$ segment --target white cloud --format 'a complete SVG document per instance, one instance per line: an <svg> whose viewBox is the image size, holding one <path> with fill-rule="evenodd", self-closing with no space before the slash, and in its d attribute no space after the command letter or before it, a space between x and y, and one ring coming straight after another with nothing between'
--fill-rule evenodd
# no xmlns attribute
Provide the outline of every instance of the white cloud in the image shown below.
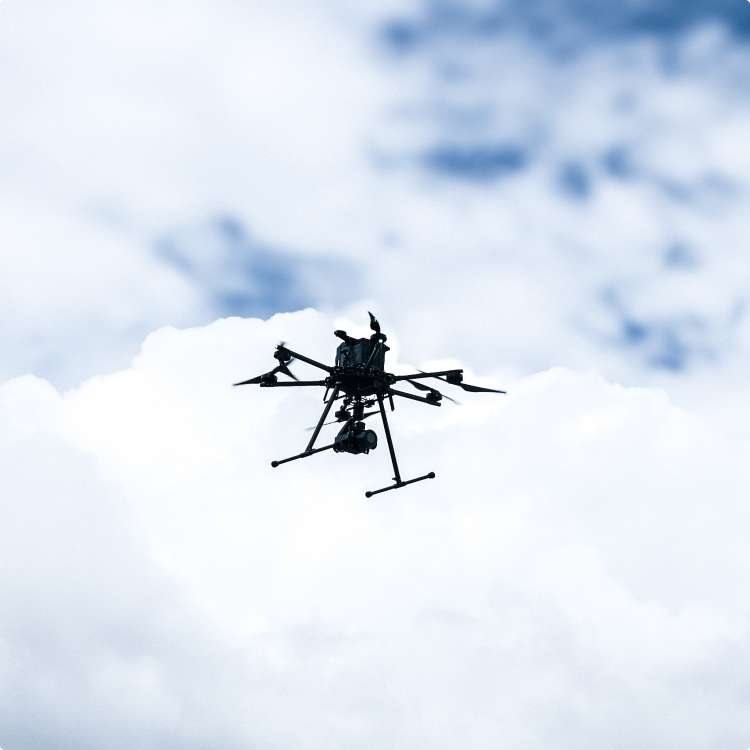
<svg viewBox="0 0 750 750"><path fill-rule="evenodd" d="M309 311L262 321L223 320L207 328L153 333L132 367L61 393L35 377L13 380L0 388L1 549L0 732L5 747L423 747L572 746L735 747L747 742L746 490L748 321L744 202L748 181L743 82L748 51L713 26L670 41L677 67L667 71L659 40L612 39L563 64L511 32L462 45L450 40L389 69L372 47L376 24L405 5L328 3L314 11L304 3L125 3L102 8L37 1L3 3L0 21L4 60L0 157L2 374L41 371L66 384L123 366L145 333L162 324L189 325L216 316L212 292L236 285L236 258L224 265L200 227L229 212L270 245L315 258L322 250L354 262L349 283L372 299L347 311L354 324ZM511 384L509 399L464 395L461 410L401 404L393 425L405 477L436 470L438 479L367 502L361 493L389 482L386 446L369 457L323 455L273 470L268 461L301 450L320 411L319 394L228 388L233 380L265 370L280 338L327 360L334 327L361 326L367 306L379 312L402 362L461 356L491 381ZM529 168L512 179L478 186L424 172L413 157L454 136L459 143L518 141L530 154ZM703 365L675 378L655 377L647 367L676 329ZM155 252L155 239L192 226L200 273L188 278ZM583 165L594 188L585 203L562 197L555 185L568 160ZM621 387L592 374L558 369L527 377L552 362L596 369L631 383L661 383L671 393ZM625 318L664 330L623 351L613 344ZM623 144L628 177L609 175L602 159L613 144ZM440 77L457 61L475 74L461 86ZM327 287L311 282L325 308L339 304ZM674 243L687 259L667 269L665 255ZM479 112L479 129L460 128Z"/></svg>
<svg viewBox="0 0 750 750"><path fill-rule="evenodd" d="M453 353L494 368L486 328L497 323L503 363L519 374L562 363L575 368L592 366L633 384L653 378L653 364L689 364L700 387L743 369L748 357L744 201L749 177L742 137L749 104L741 86L748 50L718 26L706 24L666 40L623 35L577 49L577 54L563 60L513 26L466 40L444 24L442 41L428 41L397 63L376 47L377 29L388 18L411 13L420 3L217 3L123 3L95 13L87 3L34 2L3 4L0 35L7 60L1 77L7 116L0 124L3 277L0 310L6 344L3 373L38 372L67 385L88 374L124 366L143 334L163 324L198 325L222 313L211 293L237 284L237 260L208 262L196 276L183 275L156 253L156 239L195 228L194 243L205 243L204 222L229 213L269 246L316 259L322 253L352 262L338 285L376 300L412 342L413 357L433 357L450 335ZM497 182L470 184L418 167L420 154L444 143L517 145L527 154L528 168ZM578 200L559 191L560 171L572 161L591 183L590 199ZM329 285L301 274L319 308L342 304ZM634 322L645 334L624 346L624 326ZM605 157L619 146L621 164L608 171ZM670 247L689 260L669 267ZM417 337L431 319L440 331ZM445 77L450 69L466 72L465 79Z"/></svg>
<svg viewBox="0 0 750 750"><path fill-rule="evenodd" d="M335 320L312 310L263 321L228 319L195 330L161 329L148 338L131 369L90 380L64 395L33 377L9 381L0 390L3 529L2 609L10 614L0 632L0 724L8 747L75 747L371 747L542 746L735 747L747 742L746 606L747 442L727 438L656 391L616 386L595 375L556 369L511 382L507 398L462 394L462 408L399 404L392 424L404 476L436 470L437 479L366 501L362 491L386 484L391 473L384 444L369 456L324 454L272 470L268 462L300 450L321 407L319 392L228 387L230 382L268 369L274 344L282 338L314 357L329 361L339 325L354 331L363 322Z"/></svg>
<svg viewBox="0 0 750 750"><path fill-rule="evenodd" d="M89 3L58 4L39 0L4 5L0 22L0 39L6 59L0 78L6 115L0 123L0 191L4 208L0 226L3 268L0 290L0 316L7 324L3 377L27 372L48 373L56 382L71 385L88 374L124 367L147 332L163 324L186 325L208 322L219 314L210 279L185 275L158 255L157 240L186 227L199 227L218 216L233 215L265 243L304 255L342 249L341 235L353 238L367 211L367 168L361 157L368 125L379 105L380 77L360 43L359 14L346 13L344 4L314 10L295 3L150 3L137 0L93 11ZM236 276L237 257L223 269L229 287Z"/></svg>
<svg viewBox="0 0 750 750"><path fill-rule="evenodd" d="M717 28L709 25L670 40L624 37L581 48L567 60L547 57L543 45L530 43L514 32L481 35L464 42L448 25L430 42L428 20L422 28L429 39L398 68L395 87L406 115L382 128L384 148L401 156L418 154L435 144L468 144L468 148L510 143L527 153L529 168L505 179L472 181L470 171L444 169L419 183L392 178L390 204L394 230L402 240L400 251L375 278L376 294L389 301L400 297L408 278L412 314L431 315L437 294L442 305L467 308L452 333L464 330L462 355L481 350L486 321L499 322L510 351L503 353L523 370L555 363L597 367L633 383L652 377L650 366L660 362L714 370L748 358L742 340L748 268L745 234L741 228L748 176L736 123L747 118L748 100L738 94L734 79L740 59L747 66L747 49ZM585 197L566 194L559 182L567 164L581 171ZM623 324L636 321L646 332L641 340L623 347ZM689 260L681 269L668 262L669 249L681 247ZM442 80L450 64L468 72L464 81ZM661 328L679 342L671 354L657 333Z"/></svg>
<svg viewBox="0 0 750 750"><path fill-rule="evenodd" d="M122 233L103 222L91 222L59 212L49 206L7 197L0 220L3 272L0 276L0 330L4 343L4 355L0 370L0 379L22 372L49 371L65 383L76 382L88 373L127 366L127 349L135 348L151 328L152 321L167 320L187 324L197 317L208 317L211 309L194 286L175 270L151 255L143 238Z"/></svg>

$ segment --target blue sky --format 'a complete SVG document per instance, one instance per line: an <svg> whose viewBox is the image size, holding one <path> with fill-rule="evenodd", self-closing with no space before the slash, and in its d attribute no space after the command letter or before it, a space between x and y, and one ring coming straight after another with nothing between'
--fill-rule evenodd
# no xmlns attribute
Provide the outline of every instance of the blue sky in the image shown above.
<svg viewBox="0 0 750 750"><path fill-rule="evenodd" d="M0 184L9 201L6 213L5 376L34 371L63 385L128 363L145 333L162 324L202 324L221 314L260 315L312 305L332 309L367 297L386 312L419 272L423 289L440 289L445 296L466 295L466 268L487 265L497 301L480 315L529 319L529 330L502 353L508 368L525 373L550 364L593 365L605 357L607 372L624 379L650 369L677 372L722 365L742 347L747 275L741 208L748 174L741 128L747 113L747 9L743 3L501 3L476 1L375 4L280 5L274 13L251 5L219 12L202 3L150 11L146 5L94 14L78 3L59 18L60 32L38 29L37 18L51 10L43 3L3 7L7 56L4 172ZM518 295L543 297L546 310L518 307ZM416 317L431 300L412 288ZM77 233L75 247L59 244L59 235ZM566 346L549 349L550 332Z"/></svg>

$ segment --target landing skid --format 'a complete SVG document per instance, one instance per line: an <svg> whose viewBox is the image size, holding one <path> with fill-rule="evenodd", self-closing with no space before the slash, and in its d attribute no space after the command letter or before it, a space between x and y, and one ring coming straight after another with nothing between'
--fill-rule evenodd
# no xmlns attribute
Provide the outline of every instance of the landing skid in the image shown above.
<svg viewBox="0 0 750 750"><path fill-rule="evenodd" d="M416 478L403 481L398 481L394 484L383 488L372 491L365 491L365 497L369 498L377 494L391 490L398 489L413 483L427 479L434 479L436 475L433 471L427 474Z"/></svg>

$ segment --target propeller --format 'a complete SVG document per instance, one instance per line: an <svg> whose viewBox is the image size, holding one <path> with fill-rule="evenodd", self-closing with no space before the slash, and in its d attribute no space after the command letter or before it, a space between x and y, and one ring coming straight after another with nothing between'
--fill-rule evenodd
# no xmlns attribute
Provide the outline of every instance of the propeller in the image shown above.
<svg viewBox="0 0 750 750"><path fill-rule="evenodd" d="M275 370L284 374L296 381L300 381L289 369L287 365L295 360L293 358L286 364L282 364L278 366Z"/></svg>
<svg viewBox="0 0 750 750"><path fill-rule="evenodd" d="M300 380L289 370L288 365L295 361L295 359L286 349L286 341L280 341L273 356L279 361L280 365L276 369L276 371L280 372L297 381Z"/></svg>
<svg viewBox="0 0 750 750"><path fill-rule="evenodd" d="M238 386L248 384L259 384L263 378L268 376L272 373L268 373L243 381L233 384L234 386Z"/></svg>
<svg viewBox="0 0 750 750"><path fill-rule="evenodd" d="M443 398L447 399L455 404L460 405L460 402L442 393L436 389L413 380L405 379L408 383L417 389L421 391L430 391L439 394Z"/></svg>
<svg viewBox="0 0 750 750"><path fill-rule="evenodd" d="M507 392L503 390L489 388L462 383L458 383L459 386L466 391L471 392L489 392L502 394L506 394Z"/></svg>
<svg viewBox="0 0 750 750"><path fill-rule="evenodd" d="M380 324L372 313L368 311L368 314L370 318L370 328L377 334L381 333Z"/></svg>
<svg viewBox="0 0 750 750"><path fill-rule="evenodd" d="M281 341L277 346L276 351L273 356L280 363L274 369L268 372L250 379L233 384L235 386L250 384L259 384L265 379L269 378L273 379L277 373L281 373L298 382L299 378L294 375L289 368L288 365L295 361L295 358L290 355L285 349L286 341Z"/></svg>
<svg viewBox="0 0 750 750"><path fill-rule="evenodd" d="M348 420L342 420L336 419L324 423L324 424L320 426L325 426L337 423L342 423ZM368 417L379 413L379 411L372 411L362 415L362 420ZM312 427L306 427L304 431L311 431L315 429L313 425Z"/></svg>
<svg viewBox="0 0 750 750"><path fill-rule="evenodd" d="M503 390L493 389L469 384L458 381L459 382L451 382L451 381L439 376L430 376L432 377L452 385L456 385L468 392L490 392L502 394L506 394L507 392ZM420 373L425 371L419 370Z"/></svg>

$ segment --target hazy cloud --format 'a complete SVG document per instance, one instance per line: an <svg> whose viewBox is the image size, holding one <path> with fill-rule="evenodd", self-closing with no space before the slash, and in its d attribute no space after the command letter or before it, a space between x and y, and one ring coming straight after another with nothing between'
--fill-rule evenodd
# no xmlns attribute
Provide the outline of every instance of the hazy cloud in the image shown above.
<svg viewBox="0 0 750 750"><path fill-rule="evenodd" d="M491 747L507 742L524 749L554 743L579 747L741 746L750 731L744 706L747 689L746 528L747 447L672 405L662 392L616 386L596 376L555 369L511 383L509 397L465 397L462 408L429 409L400 402L393 424L405 476L436 470L438 479L366 502L362 491L386 483L391 471L382 447L368 457L326 454L273 470L268 461L297 451L321 407L319 393L229 388L230 381L265 370L275 342L283 336L314 356L329 360L335 326L358 332L359 323L308 312L259 320L228 319L198 330L162 330L149 337L133 367L61 395L37 378L13 380L2 387L3 567L0 714L4 744L17 748L100 747L370 747L380 744Z"/></svg>

